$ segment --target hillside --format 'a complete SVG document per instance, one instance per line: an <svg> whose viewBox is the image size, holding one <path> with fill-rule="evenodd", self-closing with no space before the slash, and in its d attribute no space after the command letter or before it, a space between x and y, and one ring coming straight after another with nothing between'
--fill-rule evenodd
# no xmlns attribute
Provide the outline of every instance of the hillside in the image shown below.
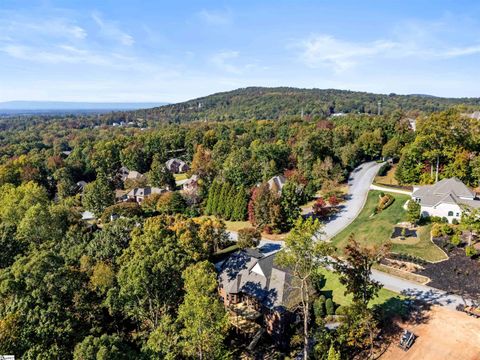
<svg viewBox="0 0 480 360"><path fill-rule="evenodd" d="M423 95L417 95L375 94L371 93L329 89L303 89L282 87L278 88L250 87L226 92L218 93L180 103L163 106L146 110L148 118L162 121L175 122L186 122L206 119L211 120L276 119L288 116L298 116L303 112L305 116L315 116L324 117L336 113L358 113L377 114L379 100L383 114L388 114L396 110L410 111L416 110L428 113L445 109L449 107L462 104L476 108L480 106L480 98L445 98ZM129 114L140 117L144 117L145 111L136 111Z"/></svg>

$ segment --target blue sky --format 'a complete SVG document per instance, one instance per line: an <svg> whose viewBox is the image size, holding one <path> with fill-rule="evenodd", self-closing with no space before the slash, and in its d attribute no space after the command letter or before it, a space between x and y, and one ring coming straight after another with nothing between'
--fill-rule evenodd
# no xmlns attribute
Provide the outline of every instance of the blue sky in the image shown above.
<svg viewBox="0 0 480 360"><path fill-rule="evenodd" d="M180 1L72 0L68 1L0 0L0 100L131 101L179 101L245 86L284 86L349 89L386 93L418 93L445 96L480 96L480 1L376 0L330 1Z"/></svg>

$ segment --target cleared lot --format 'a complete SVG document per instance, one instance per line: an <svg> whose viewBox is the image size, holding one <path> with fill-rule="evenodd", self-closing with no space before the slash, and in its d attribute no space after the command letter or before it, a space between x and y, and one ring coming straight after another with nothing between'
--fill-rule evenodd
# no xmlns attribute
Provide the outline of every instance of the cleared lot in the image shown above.
<svg viewBox="0 0 480 360"><path fill-rule="evenodd" d="M476 360L480 359L480 319L476 319L460 312L447 309L443 307L434 306L422 315L422 319L416 323L399 323L398 325L404 329L410 330L418 336L412 347L406 353L397 346L398 340L391 344L386 353L381 356L380 360L412 360L416 359L429 360Z"/></svg>

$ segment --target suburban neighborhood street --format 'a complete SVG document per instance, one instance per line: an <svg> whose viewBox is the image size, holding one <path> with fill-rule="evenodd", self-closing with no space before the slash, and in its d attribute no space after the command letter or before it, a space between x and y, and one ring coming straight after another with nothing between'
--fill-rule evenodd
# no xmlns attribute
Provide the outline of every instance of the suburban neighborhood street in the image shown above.
<svg viewBox="0 0 480 360"><path fill-rule="evenodd" d="M444 291L414 282L410 281L373 269L372 270L372 278L377 281L383 284L384 288L416 299L421 300L433 305L439 305L455 310L458 305L471 305L471 301L468 299L464 299L457 295L449 294Z"/></svg>
<svg viewBox="0 0 480 360"><path fill-rule="evenodd" d="M348 188L347 199L342 210L338 213L336 218L326 224L323 229L325 239L330 239L340 232L352 222L358 215L364 206L368 192L377 173L382 164L375 162L368 162L361 165L354 169L350 175L348 182ZM460 304L471 304L470 300L463 299L459 296L450 294L444 291L391 275L375 269L372 272L372 278L381 283L387 289L431 304L443 306L454 310ZM267 250L266 252L273 250L276 244L278 249L283 246L284 241L275 241L263 238L258 246ZM237 241L237 232L229 231L232 240Z"/></svg>
<svg viewBox="0 0 480 360"><path fill-rule="evenodd" d="M346 198L347 199L342 205L342 209L336 214L336 218L326 223L323 229L325 239L330 239L340 232L352 222L358 215L364 206L369 189L382 163L372 162L363 163L352 171L348 180L348 192Z"/></svg>

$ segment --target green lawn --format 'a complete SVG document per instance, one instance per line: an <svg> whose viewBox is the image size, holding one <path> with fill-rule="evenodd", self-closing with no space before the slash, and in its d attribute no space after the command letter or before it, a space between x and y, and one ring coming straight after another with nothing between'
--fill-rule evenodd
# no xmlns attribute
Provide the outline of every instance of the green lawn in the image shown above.
<svg viewBox="0 0 480 360"><path fill-rule="evenodd" d="M332 243L339 249L340 253L347 243L350 234L354 233L357 241L367 245L378 245L386 242L391 243L390 238L395 224L406 220L406 212L402 207L410 197L407 195L392 193L390 194L396 198L393 204L383 211L376 215L372 215L377 204L380 191L370 191L365 205L358 217L345 229L332 239ZM392 251L417 256L429 261L437 261L445 258L443 251L430 241L430 225L420 228L418 240L412 244L403 244L395 243L392 247Z"/></svg>
<svg viewBox="0 0 480 360"><path fill-rule="evenodd" d="M174 174L175 181L179 181L183 180L188 179L188 175L185 173L181 173L183 174Z"/></svg>
<svg viewBox="0 0 480 360"><path fill-rule="evenodd" d="M345 287L341 284L339 279L339 275L333 272L326 270L321 271L325 278L325 284L322 291L327 297L331 296L334 302L345 307L351 303L351 295L345 297ZM378 295L369 305L382 304L393 298L398 298L400 301L403 297L398 294L392 291L383 288L379 291Z"/></svg>

